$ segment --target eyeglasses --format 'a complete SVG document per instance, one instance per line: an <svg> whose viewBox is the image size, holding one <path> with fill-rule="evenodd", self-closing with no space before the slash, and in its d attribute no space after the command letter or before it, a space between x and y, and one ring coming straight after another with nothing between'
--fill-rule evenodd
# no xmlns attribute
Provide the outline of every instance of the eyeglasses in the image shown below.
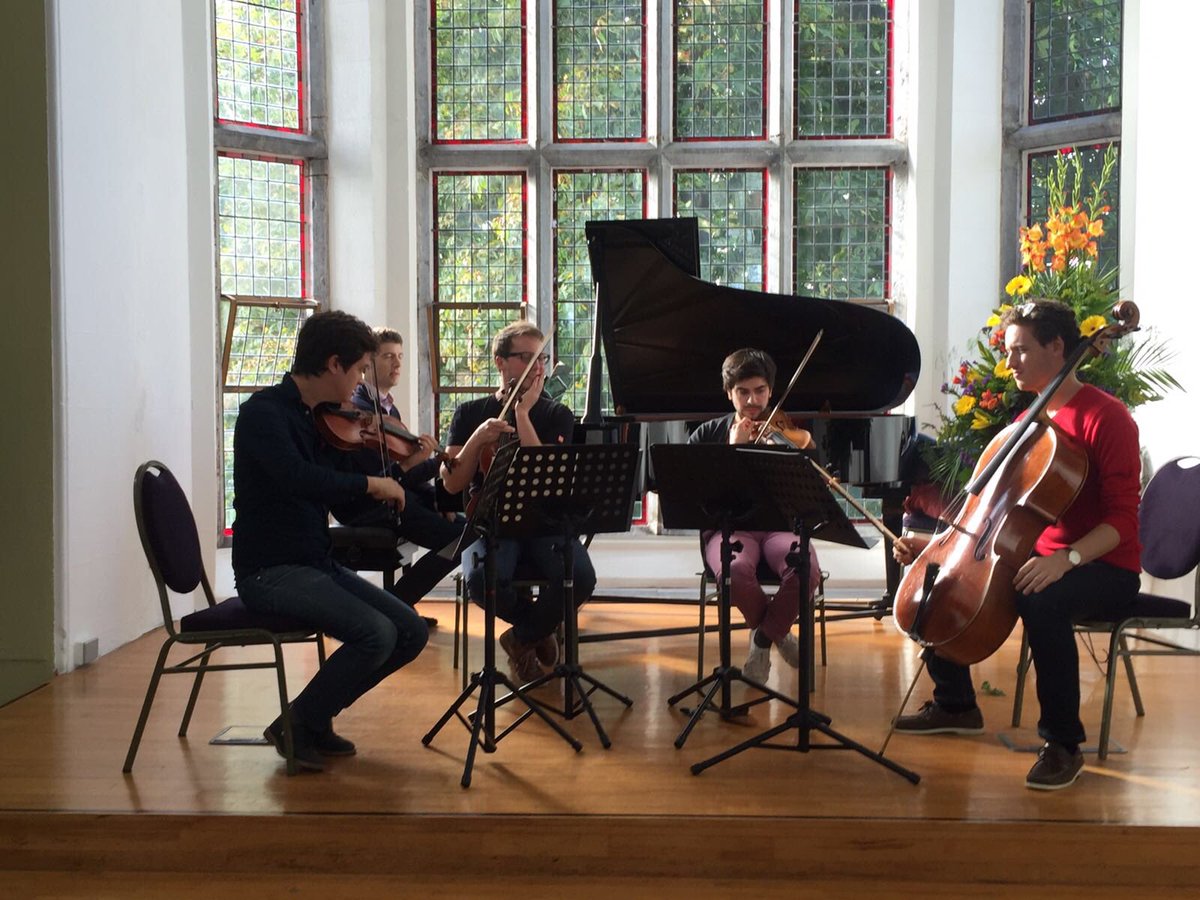
<svg viewBox="0 0 1200 900"><path fill-rule="evenodd" d="M502 354L503 358L515 358L520 360L522 364L528 365L534 357L533 351L525 351L523 352L511 352L506 354ZM551 358L549 353L542 353L536 358L544 365L548 365Z"/></svg>

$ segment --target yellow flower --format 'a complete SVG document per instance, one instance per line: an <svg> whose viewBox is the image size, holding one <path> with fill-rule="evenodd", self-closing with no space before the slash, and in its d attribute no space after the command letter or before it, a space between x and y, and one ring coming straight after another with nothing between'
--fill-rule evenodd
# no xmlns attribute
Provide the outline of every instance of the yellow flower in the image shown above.
<svg viewBox="0 0 1200 900"><path fill-rule="evenodd" d="M966 384L973 384L979 381L983 376L979 372L975 371L970 371L966 377Z"/></svg>
<svg viewBox="0 0 1200 900"><path fill-rule="evenodd" d="M995 366L993 370L994 375L999 378L1006 379L1012 376L1013 372L1011 368L1008 367L1005 360L1001 359Z"/></svg>
<svg viewBox="0 0 1200 900"><path fill-rule="evenodd" d="M1083 320L1080 324L1080 333L1084 338L1089 338L1108 324L1106 318L1101 315L1093 315Z"/></svg>
<svg viewBox="0 0 1200 900"><path fill-rule="evenodd" d="M971 428L973 430L980 430L988 428L993 424L991 419L987 414L977 408L974 412Z"/></svg>
<svg viewBox="0 0 1200 900"><path fill-rule="evenodd" d="M1005 292L1010 296L1026 294L1031 288L1033 283L1031 279L1024 275L1017 275L1008 282L1005 288ZM998 324L998 319L994 324Z"/></svg>
<svg viewBox="0 0 1200 900"><path fill-rule="evenodd" d="M973 396L965 395L957 400L954 405L954 410L957 416L961 416L965 415L971 411L976 405L976 400Z"/></svg>

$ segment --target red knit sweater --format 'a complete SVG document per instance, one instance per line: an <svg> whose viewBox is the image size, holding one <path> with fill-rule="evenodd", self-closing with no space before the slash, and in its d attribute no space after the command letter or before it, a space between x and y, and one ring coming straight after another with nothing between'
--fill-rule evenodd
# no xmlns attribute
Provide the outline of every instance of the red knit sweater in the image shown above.
<svg viewBox="0 0 1200 900"><path fill-rule="evenodd" d="M1047 555L1072 545L1101 523L1111 525L1121 538L1118 546L1100 558L1107 563L1140 573L1140 544L1138 534L1138 511L1140 500L1140 458L1138 428L1123 403L1093 386L1085 385L1053 417L1053 423L1086 451L1089 465L1088 473L1078 497L1057 522L1044 530L1036 545L1037 554Z"/></svg>

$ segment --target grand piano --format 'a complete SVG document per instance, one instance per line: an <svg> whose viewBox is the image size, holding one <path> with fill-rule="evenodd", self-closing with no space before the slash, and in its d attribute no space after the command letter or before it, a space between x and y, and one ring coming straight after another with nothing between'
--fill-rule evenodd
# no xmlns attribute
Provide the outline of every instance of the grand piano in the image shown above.
<svg viewBox="0 0 1200 900"><path fill-rule="evenodd" d="M898 534L906 489L900 463L915 433L911 417L889 413L912 392L921 368L917 340L903 322L881 310L857 303L745 290L713 284L700 279L698 227L695 219L591 221L585 226L596 293L596 331L582 429L607 427L600 413L601 366L605 363L618 422L697 421L728 413L731 406L720 385L720 366L727 354L743 346L768 351L779 365L775 391L782 391L819 329L823 338L783 407L793 420L812 431L819 461L845 484L860 486L865 496L882 499L883 520ZM900 573L885 542L887 592L867 612L878 617L889 610Z"/></svg>

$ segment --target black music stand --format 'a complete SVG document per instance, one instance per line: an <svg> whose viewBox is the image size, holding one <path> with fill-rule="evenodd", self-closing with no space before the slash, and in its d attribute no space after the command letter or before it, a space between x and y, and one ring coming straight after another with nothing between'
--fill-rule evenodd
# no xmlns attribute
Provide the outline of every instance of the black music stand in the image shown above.
<svg viewBox="0 0 1200 900"><path fill-rule="evenodd" d="M484 564L485 586L485 605L484 663L480 670L472 674L469 683L429 732L421 740L426 747L451 718L457 716L469 731L470 736L461 783L464 788L469 787L477 748L481 746L486 753L495 752L500 741L532 714L536 714L578 753L583 745L562 728L537 701L529 697L503 673L496 668L495 651L495 593L496 589L495 550L499 538L514 536L510 531L508 518L500 512L523 502L524 483L513 464L520 445L516 440L500 446L487 474L469 525L464 531L463 542L469 535L482 534L486 545ZM504 687L530 710L497 735L495 717L497 684ZM479 694L477 708L468 721L458 710L478 688ZM460 543L460 551L467 545Z"/></svg>
<svg viewBox="0 0 1200 900"><path fill-rule="evenodd" d="M551 709L568 719L586 711L605 750L612 745L590 701L590 695L599 689L630 708L633 701L583 670L578 659L578 617L574 594L574 552L578 535L628 531L631 520L636 470L640 449L631 445L573 445L522 448L511 468L526 486L523 502L500 510L501 527L512 527L511 537L565 536L563 547L564 587L564 659L548 673L522 687L527 692L559 678L563 679L564 710ZM526 710L516 724L533 714ZM506 703L512 697L504 697L496 705Z"/></svg>
<svg viewBox="0 0 1200 900"><path fill-rule="evenodd" d="M684 449L705 451L703 457L696 454L697 481L691 489L699 497L711 496L710 506L733 506L735 496L741 505L722 522L724 544L728 539L725 527L755 530L790 530L798 536L791 558L801 585L807 584L810 539L814 536L837 543L866 548L866 544L847 519L820 476L804 458L793 452L766 452L760 449L725 445L693 445ZM807 752L814 749L852 749L903 776L915 785L920 776L829 727L832 719L810 707L809 693L810 665L813 641L811 616L800 615L800 645L802 658L798 670L798 702L791 704L796 707L784 722L690 768L696 774L749 748L760 747ZM728 622L728 564L733 552L723 546L722 614ZM772 744L767 741L793 728L798 731L795 745ZM814 729L836 741L831 744L813 744L810 738ZM661 472L659 452L667 447L653 447L656 470ZM723 479L725 484L715 491L710 483ZM710 488L696 492L696 484ZM668 518L664 501L664 523ZM723 640L723 652L727 650L727 640Z"/></svg>

